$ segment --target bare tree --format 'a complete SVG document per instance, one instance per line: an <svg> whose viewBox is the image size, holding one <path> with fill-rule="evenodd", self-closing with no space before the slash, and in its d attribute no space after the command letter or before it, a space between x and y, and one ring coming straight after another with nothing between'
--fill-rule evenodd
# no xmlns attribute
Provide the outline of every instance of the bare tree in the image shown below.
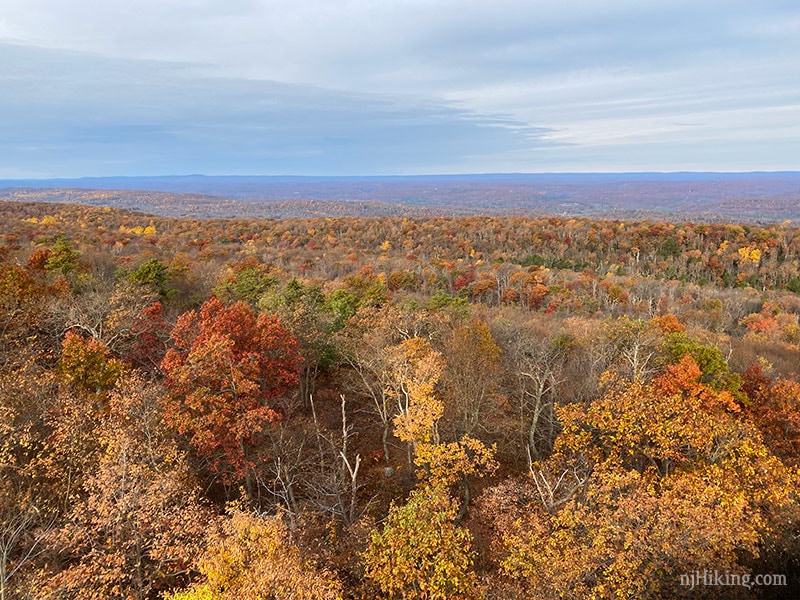
<svg viewBox="0 0 800 600"><path fill-rule="evenodd" d="M550 454L558 428L554 407L561 392L566 356L566 349L554 339L552 331L533 323L528 323L520 328L514 327L500 333L499 337L503 340L508 372L512 376L520 439L525 448L525 454L532 461L539 461Z"/></svg>
<svg viewBox="0 0 800 600"><path fill-rule="evenodd" d="M348 526L356 522L365 512L372 500L360 504L360 493L364 484L359 481L359 472L362 460L359 453L353 454L350 448L350 440L356 435L348 421L346 398L340 394L342 427L339 434L324 431L318 420L312 396L311 403L317 438L318 463L316 476L310 481L310 499L319 511L330 514Z"/></svg>
<svg viewBox="0 0 800 600"><path fill-rule="evenodd" d="M285 506L292 528L296 527L301 508L303 489L308 485L308 474L315 466L314 447L315 434L307 423L301 421L289 422L281 422L269 430L269 437L271 442L268 463L264 469L258 470L257 475L258 502L261 503L260 490L265 490L281 504Z"/></svg>
<svg viewBox="0 0 800 600"><path fill-rule="evenodd" d="M8 502L0 510L0 600L5 600L13 590L11 586L11 581L14 576L47 548L43 543L54 527L55 519L46 517L35 504L27 503L21 505L13 502Z"/></svg>
<svg viewBox="0 0 800 600"><path fill-rule="evenodd" d="M68 330L76 329L95 339L102 341L113 352L133 335L132 328L141 312L159 298L157 292L144 287L126 283L108 286L103 282L97 282L81 292L56 299L49 307L49 328L60 337Z"/></svg>
<svg viewBox="0 0 800 600"><path fill-rule="evenodd" d="M529 469L541 502L544 508L550 513L555 513L559 507L571 500L577 492L585 488L589 478L589 473L585 461L581 459L571 463L564 462L557 466L550 464L534 463L531 456L529 462Z"/></svg>

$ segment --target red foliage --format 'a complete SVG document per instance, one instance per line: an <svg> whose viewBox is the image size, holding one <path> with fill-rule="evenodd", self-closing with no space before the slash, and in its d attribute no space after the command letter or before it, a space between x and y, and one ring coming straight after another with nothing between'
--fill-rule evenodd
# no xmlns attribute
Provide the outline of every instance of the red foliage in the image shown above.
<svg viewBox="0 0 800 600"><path fill-rule="evenodd" d="M665 372L653 380L653 389L665 396L673 396L680 395L700 398L708 412L716 412L720 409L732 413L738 413L741 409L730 392L725 390L718 392L700 382L702 371L694 360L687 354L681 361L666 368Z"/></svg>
<svg viewBox="0 0 800 600"><path fill-rule="evenodd" d="M197 452L210 458L211 468L230 482L244 480L255 465L253 450L259 446L260 434L280 417L270 402L297 383L300 360L297 342L281 325L277 317L263 314L256 317L250 307L242 301L226 308L217 298L213 297L198 310L182 314L171 334L175 347L167 351L162 363L170 393L165 401L165 419L181 433L186 434Z"/></svg>
<svg viewBox="0 0 800 600"><path fill-rule="evenodd" d="M745 371L743 388L750 401L747 407L749 415L760 430L768 447L788 464L796 465L800 464L800 384L795 381L784 379L775 380L766 375L761 364L755 363Z"/></svg>
<svg viewBox="0 0 800 600"><path fill-rule="evenodd" d="M670 313L662 316L653 317L651 321L663 334L677 333L685 331L685 327L680 323L675 315Z"/></svg>

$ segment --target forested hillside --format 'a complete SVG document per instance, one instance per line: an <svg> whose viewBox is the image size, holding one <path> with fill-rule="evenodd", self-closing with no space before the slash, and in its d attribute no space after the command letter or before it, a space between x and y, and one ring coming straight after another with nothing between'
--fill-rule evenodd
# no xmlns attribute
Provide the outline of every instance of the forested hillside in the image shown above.
<svg viewBox="0 0 800 600"><path fill-rule="evenodd" d="M800 595L800 380L800 230L788 223L763 226L516 217L326 218L275 220L188 220L76 205L2 202L0 214L0 598L169 598L173 600L284 598L523 599L582 598L783 598ZM707 569L732 574L782 574L785 586L688 587L681 577Z"/></svg>

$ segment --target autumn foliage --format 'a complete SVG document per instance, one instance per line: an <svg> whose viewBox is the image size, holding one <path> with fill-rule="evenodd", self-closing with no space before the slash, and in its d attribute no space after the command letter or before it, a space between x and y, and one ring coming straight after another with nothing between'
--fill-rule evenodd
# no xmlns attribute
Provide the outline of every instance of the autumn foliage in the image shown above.
<svg viewBox="0 0 800 600"><path fill-rule="evenodd" d="M180 316L171 335L174 345L161 362L170 394L165 397L165 419L181 433L187 435L192 446L199 454L209 458L211 468L231 482L244 481L256 464L256 452L260 437L269 426L281 418L272 402L297 381L299 365L296 341L285 331L276 318L265 314L256 316L248 305L240 302L227 307L213 297L196 310Z"/></svg>
<svg viewBox="0 0 800 600"><path fill-rule="evenodd" d="M188 590L169 596L170 600L258 600L264 598L301 598L309 600L341 600L341 585L333 573L319 568L304 557L279 515L273 516L260 516L232 505L228 510L229 517L218 531L213 533L207 550L198 562L199 569L205 581Z"/></svg>
<svg viewBox="0 0 800 600"><path fill-rule="evenodd" d="M0 598L234 599L458 599L782 598L800 596L800 231L787 223L776 225L600 221L576 218L330 218L263 221L168 219L90 207L0 202L0 469ZM786 574L786 586L686 590L680 575L706 569L723 572Z"/></svg>
<svg viewBox="0 0 800 600"><path fill-rule="evenodd" d="M413 492L405 505L392 505L382 531L373 533L365 556L366 574L388 597L412 600L441 600L467 597L476 584L471 569L473 559L470 545L471 537L469 532L453 524L458 509L444 487L427 485Z"/></svg>

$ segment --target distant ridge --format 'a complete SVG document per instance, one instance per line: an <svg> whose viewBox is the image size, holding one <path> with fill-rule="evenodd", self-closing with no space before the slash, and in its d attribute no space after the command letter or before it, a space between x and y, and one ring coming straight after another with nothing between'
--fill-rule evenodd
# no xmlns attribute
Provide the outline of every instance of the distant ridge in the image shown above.
<svg viewBox="0 0 800 600"><path fill-rule="evenodd" d="M723 173L711 172L571 173L514 173L366 176L216 176L198 175L0 180L0 198L21 201L74 202L141 210L165 216L193 216L198 218L237 217L285 217L305 215L410 216L493 214L579 216L634 219L641 218L672 220L767 222L800 219L800 171Z"/></svg>
<svg viewBox="0 0 800 600"><path fill-rule="evenodd" d="M202 174L143 176L114 176L67 178L52 178L0 179L0 188L24 187L45 188L116 189L146 189L156 191L172 191L176 188L190 188L210 186L245 184L328 183L442 182L469 182L512 181L539 183L577 183L623 181L703 181L714 180L725 181L755 179L795 179L800 182L800 171L705 172L680 171L676 172L573 172L445 174L405 175L362 175L340 176L276 175L206 175ZM195 192L203 194L204 189L191 189Z"/></svg>

